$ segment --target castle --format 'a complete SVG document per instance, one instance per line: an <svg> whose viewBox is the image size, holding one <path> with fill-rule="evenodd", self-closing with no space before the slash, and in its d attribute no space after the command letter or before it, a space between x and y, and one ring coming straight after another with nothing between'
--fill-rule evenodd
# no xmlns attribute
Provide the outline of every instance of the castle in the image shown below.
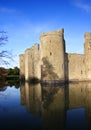
<svg viewBox="0 0 91 130"><path fill-rule="evenodd" d="M66 49L64 35L64 29L63 29L52 32L48 32L40 35L40 47L39 44L36 44L30 48L26 49L24 54L20 54L19 56L20 62L20 75L21 79L23 78L27 81L28 81L33 78L36 78L42 81L46 82L59 81L65 82L66 81L84 81L91 80L91 33L85 33L84 38L85 38L84 47L84 54L68 53L67 54Z"/></svg>

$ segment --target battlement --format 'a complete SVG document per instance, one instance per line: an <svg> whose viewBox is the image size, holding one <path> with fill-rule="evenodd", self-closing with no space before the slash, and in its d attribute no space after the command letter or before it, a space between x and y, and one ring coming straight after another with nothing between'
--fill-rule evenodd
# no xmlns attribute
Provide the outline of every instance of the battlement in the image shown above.
<svg viewBox="0 0 91 130"><path fill-rule="evenodd" d="M27 48L25 51L25 53L28 53L29 52L31 48Z"/></svg>
<svg viewBox="0 0 91 130"><path fill-rule="evenodd" d="M62 30L59 30L51 32L44 33L40 35L40 38L47 36L54 35L63 36L64 32L64 29L60 29Z"/></svg>
<svg viewBox="0 0 91 130"><path fill-rule="evenodd" d="M86 32L84 36L85 40L90 40L91 38L91 33L87 32L87 34Z"/></svg>
<svg viewBox="0 0 91 130"><path fill-rule="evenodd" d="M24 57L24 54L20 54L19 57Z"/></svg>

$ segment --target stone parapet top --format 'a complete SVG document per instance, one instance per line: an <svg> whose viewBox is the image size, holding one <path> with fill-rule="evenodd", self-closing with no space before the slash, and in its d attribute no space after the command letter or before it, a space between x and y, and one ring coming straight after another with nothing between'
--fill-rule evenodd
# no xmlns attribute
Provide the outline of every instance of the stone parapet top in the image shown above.
<svg viewBox="0 0 91 130"><path fill-rule="evenodd" d="M85 54L73 53L66 53L70 56L71 54L72 56L75 55L75 56L78 55L83 56Z"/></svg>
<svg viewBox="0 0 91 130"><path fill-rule="evenodd" d="M24 51L26 52L30 51L30 49L32 48L29 48Z"/></svg>
<svg viewBox="0 0 91 130"><path fill-rule="evenodd" d="M25 51L25 52L32 51L37 48L38 49L39 49L39 45L40 44L36 43L30 48L27 48Z"/></svg>
<svg viewBox="0 0 91 130"><path fill-rule="evenodd" d="M21 54L18 56L24 56L26 54Z"/></svg>
<svg viewBox="0 0 91 130"><path fill-rule="evenodd" d="M91 39L91 32L87 32L86 34L85 32L84 38L87 39Z"/></svg>
<svg viewBox="0 0 91 130"><path fill-rule="evenodd" d="M44 33L40 35L40 38L43 37L50 35L57 35L62 36L63 33L64 35L64 29L61 29L56 31Z"/></svg>

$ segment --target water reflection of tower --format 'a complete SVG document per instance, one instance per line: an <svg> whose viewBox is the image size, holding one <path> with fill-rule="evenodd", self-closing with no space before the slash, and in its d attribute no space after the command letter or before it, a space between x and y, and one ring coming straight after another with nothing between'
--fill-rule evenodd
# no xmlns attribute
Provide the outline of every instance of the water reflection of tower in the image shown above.
<svg viewBox="0 0 91 130"><path fill-rule="evenodd" d="M20 99L21 105L26 105L26 101L25 88L25 84L21 84L20 89L20 95L21 101Z"/></svg>
<svg viewBox="0 0 91 130"><path fill-rule="evenodd" d="M77 83L73 83L69 84L69 109L74 109L78 108L85 107L85 103L86 93L86 84L81 82Z"/></svg>
<svg viewBox="0 0 91 130"><path fill-rule="evenodd" d="M90 82L86 84L86 110L87 124L89 129L91 129L91 82Z"/></svg>
<svg viewBox="0 0 91 130"><path fill-rule="evenodd" d="M42 114L42 116L43 124L42 122L43 128L43 130L48 130L52 129L55 130L60 129L64 130L65 128L65 117L66 113L65 108L65 86L57 86L59 85L53 86L42 86L41 88L40 84L34 85L36 86L30 85L27 83L26 82L24 86L23 84L20 88L21 92L21 103L22 105L26 105L28 112L30 112L35 115L39 115L41 110ZM42 87L42 92L41 90Z"/></svg>
<svg viewBox="0 0 91 130"><path fill-rule="evenodd" d="M29 85L28 83L25 83L25 87L23 84L20 88L21 92L21 103L22 105L26 105L28 113L29 112L31 112L36 115L39 115L41 110L41 96L42 92L41 94L41 88L40 84L32 85L33 84Z"/></svg>
<svg viewBox="0 0 91 130"><path fill-rule="evenodd" d="M69 109L84 108L85 110L83 114L84 114L86 121L87 126L90 130L91 128L91 82L80 82L73 84L69 84Z"/></svg>
<svg viewBox="0 0 91 130"><path fill-rule="evenodd" d="M44 86L42 87L43 103L42 111L43 123L43 130L47 130L45 129L49 130L53 129L54 130L64 130L65 128L65 114L66 116L65 112L66 114L65 107L65 86Z"/></svg>

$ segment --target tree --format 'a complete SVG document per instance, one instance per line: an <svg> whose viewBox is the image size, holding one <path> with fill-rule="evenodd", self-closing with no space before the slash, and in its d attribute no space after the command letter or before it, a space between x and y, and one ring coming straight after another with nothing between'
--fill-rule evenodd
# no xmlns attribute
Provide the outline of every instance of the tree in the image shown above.
<svg viewBox="0 0 91 130"><path fill-rule="evenodd" d="M18 67L14 67L14 75L19 75L19 71L20 71Z"/></svg>
<svg viewBox="0 0 91 130"><path fill-rule="evenodd" d="M8 72L5 68L1 67L0 68L0 82L3 78L3 81L6 77L8 73Z"/></svg>
<svg viewBox="0 0 91 130"><path fill-rule="evenodd" d="M17 67L15 67L13 68L6 69L8 70L8 75L19 75L19 68Z"/></svg>
<svg viewBox="0 0 91 130"><path fill-rule="evenodd" d="M0 65L5 64L9 64L8 60L11 59L12 61L12 58L10 57L12 57L10 52L6 50L0 50L0 59ZM5 45L8 40L7 33L3 31L0 31L0 49L1 49L2 46Z"/></svg>

